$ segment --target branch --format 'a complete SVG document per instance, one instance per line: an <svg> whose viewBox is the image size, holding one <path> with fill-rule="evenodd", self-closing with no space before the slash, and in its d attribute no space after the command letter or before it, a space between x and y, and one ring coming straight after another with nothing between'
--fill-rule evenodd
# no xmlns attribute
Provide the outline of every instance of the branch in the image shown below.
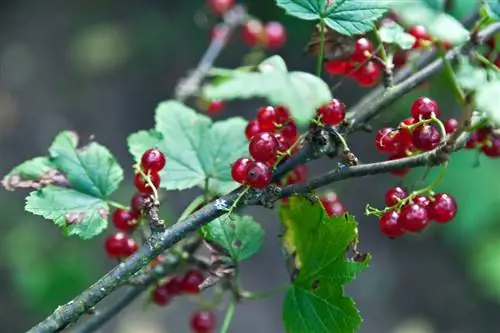
<svg viewBox="0 0 500 333"><path fill-rule="evenodd" d="M133 255L109 272L88 289L68 303L57 308L54 313L31 329L28 333L47 333L58 332L67 327L118 287L124 284L132 275L138 271L154 258L178 242L188 234L197 230L214 219L227 213L228 208L232 207L237 208L244 202L248 204L261 202L257 199L262 196L262 191L250 191L248 196L254 197L247 200L237 200L242 190L241 188L212 202L176 224L162 233L155 234ZM341 171L334 171L328 174L322 179L316 178L307 183L311 185L291 185L284 188L281 195L292 194L322 186L329 183L350 178L385 172L403 167L401 163L405 163L409 166L418 166L427 164L431 159L432 153L427 153L415 157L411 157L395 161L349 167ZM394 87L364 109L352 108L349 119L354 126L371 119L393 102L442 68L443 62L439 59ZM500 31L500 23L492 25L480 32L478 42L481 43L492 36L495 32ZM464 46L450 51L447 55L451 60L475 45L468 43ZM304 164L291 156L288 166L294 163ZM307 160L312 157L302 153L301 159ZM346 133L354 131L348 127L342 131ZM278 172L287 172L284 167ZM178 98L183 98L182 93Z"/></svg>

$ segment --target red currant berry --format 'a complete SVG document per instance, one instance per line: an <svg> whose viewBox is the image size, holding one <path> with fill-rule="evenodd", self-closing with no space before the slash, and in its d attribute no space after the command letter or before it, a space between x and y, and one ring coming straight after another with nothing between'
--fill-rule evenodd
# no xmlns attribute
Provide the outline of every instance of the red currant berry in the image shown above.
<svg viewBox="0 0 500 333"><path fill-rule="evenodd" d="M279 124L284 123L289 121L290 119L290 114L288 110L285 106L276 106L275 109L277 115L278 121Z"/></svg>
<svg viewBox="0 0 500 333"><path fill-rule="evenodd" d="M445 223L450 221L456 216L458 207L456 202L454 198L448 194L442 193L438 193L434 195L433 200L429 206L428 209L430 219L435 221L439 223Z"/></svg>
<svg viewBox="0 0 500 333"><path fill-rule="evenodd" d="M266 131L262 129L261 124L257 121L259 120L254 119L249 122L246 127L245 132L247 139L249 139L249 140L255 135L259 133L265 132Z"/></svg>
<svg viewBox="0 0 500 333"><path fill-rule="evenodd" d="M352 77L363 87L371 87L378 83L382 72L380 67L376 63L372 61L368 61L364 64L354 72L353 71Z"/></svg>
<svg viewBox="0 0 500 333"><path fill-rule="evenodd" d="M306 165L301 165L290 172L287 177L286 182L288 184L294 184L305 180L308 176L308 170Z"/></svg>
<svg viewBox="0 0 500 333"><path fill-rule="evenodd" d="M500 157L500 138L495 136L492 136L490 140L484 144L481 148L482 152L487 156L492 158L496 158Z"/></svg>
<svg viewBox="0 0 500 333"><path fill-rule="evenodd" d="M134 180L134 184L137 190L142 193L147 194L151 194L153 193L153 189L151 188L146 180L139 172L135 176ZM161 179L160 178L159 174L157 172L151 171L149 174L149 178L154 187L157 188L160 184Z"/></svg>
<svg viewBox="0 0 500 333"><path fill-rule="evenodd" d="M408 33L416 38L416 40L414 43L413 47L414 49L419 48L426 45L431 39L430 35L428 34L426 29L425 27L420 25L418 25L411 27L408 31Z"/></svg>
<svg viewBox="0 0 500 333"><path fill-rule="evenodd" d="M410 169L411 168L401 168L403 169L398 169L390 171L389 173L395 176L399 176L400 177L404 176L409 173ZM395 160L407 157L409 156L404 152L397 152L389 157L388 160Z"/></svg>
<svg viewBox="0 0 500 333"><path fill-rule="evenodd" d="M286 30L282 24L278 22L270 22L265 25L266 42L269 49L277 49L281 47L285 44L287 36L286 34Z"/></svg>
<svg viewBox="0 0 500 333"><path fill-rule="evenodd" d="M133 239L132 238L128 238L126 244L124 248L123 256L126 257L130 256L131 255L136 252L139 248L139 246L137 242Z"/></svg>
<svg viewBox="0 0 500 333"><path fill-rule="evenodd" d="M399 50L395 52L393 59L393 63L395 67L395 68L399 68L403 66L407 63L409 56L408 52L401 50Z"/></svg>
<svg viewBox="0 0 500 333"><path fill-rule="evenodd" d="M247 174L248 168L253 162L250 159L246 158L240 158L233 163L231 170L231 175L233 180L241 184L245 183L246 178Z"/></svg>
<svg viewBox="0 0 500 333"><path fill-rule="evenodd" d="M265 132L254 135L250 141L249 146L249 150L250 154L256 161L268 163L272 162L275 159L278 152L278 143L275 137L272 133Z"/></svg>
<svg viewBox="0 0 500 333"><path fill-rule="evenodd" d="M329 192L323 196L320 200L326 212L329 217L335 216L336 217L343 215L346 211L346 210L344 206L340 201L338 195L334 192Z"/></svg>
<svg viewBox="0 0 500 333"><path fill-rule="evenodd" d="M414 119L418 121L422 119L430 119L433 113L436 117L440 117L440 110L437 102L429 98L425 97L421 97L414 101L411 107L411 115Z"/></svg>
<svg viewBox="0 0 500 333"><path fill-rule="evenodd" d="M108 236L105 242L105 250L107 254L111 257L118 258L123 256L125 252L125 249L127 245L127 241L128 239L124 233L120 232L116 233L115 233Z"/></svg>
<svg viewBox="0 0 500 333"><path fill-rule="evenodd" d="M125 209L117 208L113 213L112 217L112 221L114 225L117 229L121 231L128 232L133 230L137 227L138 223L137 216L130 211Z"/></svg>
<svg viewBox="0 0 500 333"><path fill-rule="evenodd" d="M171 278L170 279L165 285L167 290L170 295L174 296L178 295L182 293L182 289L181 287L182 283L182 279L179 277L175 276Z"/></svg>
<svg viewBox="0 0 500 333"><path fill-rule="evenodd" d="M332 60L325 63L325 70L332 75L344 75L349 73L353 68L353 66L351 62L347 61L336 60Z"/></svg>
<svg viewBox="0 0 500 333"><path fill-rule="evenodd" d="M276 129L276 125L280 123L280 121L279 116L274 107L270 106L265 106L267 107L262 107L258 109L257 116L257 120L260 125L261 130L263 131L268 132L274 132Z"/></svg>
<svg viewBox="0 0 500 333"><path fill-rule="evenodd" d="M488 135L485 130L481 129L479 129L474 132L471 133L468 140L467 139L466 145L465 147L469 149L475 149L478 145L482 145L485 141L488 136Z"/></svg>
<svg viewBox="0 0 500 333"><path fill-rule="evenodd" d="M355 43L355 48L352 54L351 55L351 59L354 61L358 62L362 62L366 60L371 56L371 52L373 51L373 45L370 40L364 37L357 39Z"/></svg>
<svg viewBox="0 0 500 333"><path fill-rule="evenodd" d="M141 215L143 209L145 208L146 201L149 197L150 196L142 193L136 193L132 198L130 203L130 207L133 214L137 216Z"/></svg>
<svg viewBox="0 0 500 333"><path fill-rule="evenodd" d="M221 15L228 11L234 4L234 0L208 0L208 4L210 8L215 14L220 15Z"/></svg>
<svg viewBox="0 0 500 333"><path fill-rule="evenodd" d="M201 272L197 270L191 269L186 272L182 280L180 285L180 289L185 293L192 294L197 294L200 292L199 285L203 282L205 278Z"/></svg>
<svg viewBox="0 0 500 333"><path fill-rule="evenodd" d="M455 132L458 126L458 120L454 118L448 118L444 123L444 127L447 134L451 134L451 133Z"/></svg>
<svg viewBox="0 0 500 333"><path fill-rule="evenodd" d="M428 207L431 202L428 196L418 195L414 197L413 196L412 200L414 203L420 206L425 208Z"/></svg>
<svg viewBox="0 0 500 333"><path fill-rule="evenodd" d="M154 303L158 305L163 306L167 305L171 300L172 296L168 291L166 287L166 284L160 284L156 286L156 287L153 291L151 296Z"/></svg>
<svg viewBox="0 0 500 333"><path fill-rule="evenodd" d="M246 183L250 185L251 187L259 189L264 188L270 184L272 179L272 171L270 167L266 164L261 162L253 162L249 167L247 171Z"/></svg>
<svg viewBox="0 0 500 333"><path fill-rule="evenodd" d="M429 219L426 208L423 207L417 204L408 204L403 207L400 212L399 216L398 223L404 230L412 232L418 232L422 230L428 225Z"/></svg>
<svg viewBox="0 0 500 333"><path fill-rule="evenodd" d="M397 187L390 188L386 193L384 197L384 200L387 207L391 207L395 205L401 200L407 197L409 195L408 194L407 190L399 186L395 186Z"/></svg>
<svg viewBox="0 0 500 333"><path fill-rule="evenodd" d="M289 140L285 138L282 134L278 133L279 134L275 134L274 136L277 141L278 145L278 151L283 152L288 151L286 150L290 147L290 143Z"/></svg>
<svg viewBox="0 0 500 333"><path fill-rule="evenodd" d="M244 24L242 28L242 36L245 43L250 46L254 46L258 44L263 44L265 41L265 31L263 26L261 22L255 19L251 19Z"/></svg>
<svg viewBox="0 0 500 333"><path fill-rule="evenodd" d="M383 128L377 132L375 139L375 145L378 150L382 152L386 152L388 153L396 151L398 147L397 134L398 132L392 128Z"/></svg>
<svg viewBox="0 0 500 333"><path fill-rule="evenodd" d="M320 107L317 111L317 115L322 123L333 126L340 124L344 120L345 116L345 105L339 100L334 98L327 104Z"/></svg>
<svg viewBox="0 0 500 333"><path fill-rule="evenodd" d="M191 319L190 325L194 333L208 333L212 332L215 326L216 320L215 315L210 311L205 310L201 310L194 313Z"/></svg>
<svg viewBox="0 0 500 333"><path fill-rule="evenodd" d="M164 154L160 151L157 149L153 148L148 150L142 155L141 160L141 165L142 169L146 172L149 171L153 171L158 172L163 169L166 163L166 159Z"/></svg>
<svg viewBox="0 0 500 333"><path fill-rule="evenodd" d="M401 147L408 148L412 147L413 141L412 131L407 127L413 125L416 121L412 118L407 118L400 123L396 137L396 139Z"/></svg>
<svg viewBox="0 0 500 333"><path fill-rule="evenodd" d="M220 100L214 100L212 101L211 101L207 109L208 112L212 114L216 114L220 113L223 109L225 105L224 101Z"/></svg>
<svg viewBox="0 0 500 333"><path fill-rule="evenodd" d="M428 151L433 149L437 147L441 141L441 137L438 129L431 125L424 124L419 126L414 130L413 135L413 143L415 147L423 151Z"/></svg>
<svg viewBox="0 0 500 333"><path fill-rule="evenodd" d="M399 214L394 211L388 211L381 216L379 220L379 227L382 233L388 237L393 238L398 237L404 234L404 230L399 223Z"/></svg>

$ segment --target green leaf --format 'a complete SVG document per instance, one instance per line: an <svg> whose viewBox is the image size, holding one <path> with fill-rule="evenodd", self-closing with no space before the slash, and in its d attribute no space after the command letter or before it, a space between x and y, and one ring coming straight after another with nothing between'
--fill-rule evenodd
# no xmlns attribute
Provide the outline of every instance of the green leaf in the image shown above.
<svg viewBox="0 0 500 333"><path fill-rule="evenodd" d="M13 190L17 188L35 188L39 186L40 180L51 172L56 171L56 167L52 163L49 158L40 156L24 162L17 166L12 170L3 178L2 183L3 187L7 190Z"/></svg>
<svg viewBox="0 0 500 333"><path fill-rule="evenodd" d="M204 188L207 179L210 191L223 195L239 186L232 179L230 173L231 163L248 153L248 143L244 133L247 122L241 118L237 117L213 123L210 118L200 114L180 103L175 101L167 101L159 104L156 110L156 125L155 130L143 131L130 135L128 139L129 150L136 160L139 161L144 151L152 147L158 147L167 157L166 167L160 172L161 180L161 187L171 190L181 190L197 186Z"/></svg>
<svg viewBox="0 0 500 333"><path fill-rule="evenodd" d="M224 215L205 226L201 229L203 236L209 240L217 243L227 250L231 257L235 261L241 261L250 257L258 252L262 245L264 235L264 231L259 223L258 223L250 216Z"/></svg>
<svg viewBox="0 0 500 333"><path fill-rule="evenodd" d="M500 1L498 0L484 0L484 4L486 11L490 18L494 19L496 21L500 20Z"/></svg>
<svg viewBox="0 0 500 333"><path fill-rule="evenodd" d="M350 244L355 241L357 224L350 215L329 218L320 203L312 205L306 200L302 198L290 198L290 205L282 206L280 213L280 218L285 227L284 246L289 254L293 254L294 264L298 272L285 296L283 316L285 326L287 333L301 333L305 332L326 333L341 333L354 332L361 323L361 319L352 299L344 295L343 285L349 282L369 264L369 255L363 262L358 262L345 258L345 253Z"/></svg>
<svg viewBox="0 0 500 333"><path fill-rule="evenodd" d="M247 99L255 97L260 97L267 98L271 104L286 106L299 125L306 125L314 115L317 108L326 103L332 98L331 92L327 84L319 78L311 74L303 72L287 72L285 63L281 57L277 56L273 56L259 65L260 72L245 73L239 72L234 72L232 79L226 80L217 84L206 85L203 90L204 97L209 100L220 99L224 100L239 99Z"/></svg>
<svg viewBox="0 0 500 333"><path fill-rule="evenodd" d="M401 22L408 26L421 25L425 27L430 35L440 41L450 43L454 45L462 43L468 40L469 36L469 32L460 22L450 15L435 10L423 3L417 0L397 1L391 2L392 8L401 20Z"/></svg>
<svg viewBox="0 0 500 333"><path fill-rule="evenodd" d="M107 148L97 143L93 142L81 148L77 148L78 138L73 132L62 132L56 138L54 143L49 149L52 160L59 170L66 174L73 188L83 193L96 197L104 198L107 197L116 190L123 179L123 171Z"/></svg>
<svg viewBox="0 0 500 333"><path fill-rule="evenodd" d="M31 192L27 198L25 207L26 211L54 221L54 223L63 229L67 235L75 235L85 239L89 239L103 231L107 225L107 217L109 213L109 208L105 201L97 197L85 194L74 189L53 186L49 186L39 190Z"/></svg>
<svg viewBox="0 0 500 333"><path fill-rule="evenodd" d="M405 32L404 28L395 22L391 22L391 23L383 25L379 30L379 34L381 38L382 42L389 44L394 44L403 50L407 50L411 49L416 39L415 37Z"/></svg>
<svg viewBox="0 0 500 333"><path fill-rule="evenodd" d="M336 0L329 4L327 0L277 0L277 5L285 10L289 14L304 20L316 20L323 19L328 26L339 33L350 36L364 33L374 28L374 23L384 14L387 9L387 0L370 1L348 0Z"/></svg>
<svg viewBox="0 0 500 333"><path fill-rule="evenodd" d="M487 80L487 71L483 68L474 65L469 61L468 57L460 57L458 66L458 70L456 72L456 76L458 83L463 90L468 91L475 91L479 87L483 85Z"/></svg>
<svg viewBox="0 0 500 333"><path fill-rule="evenodd" d="M488 82L481 86L477 88L476 101L476 106L478 110L484 112L488 117L492 121L497 125L500 125L500 81L496 80L498 81Z"/></svg>
<svg viewBox="0 0 500 333"><path fill-rule="evenodd" d="M422 0L422 2L426 4L429 7L435 10L436 11L444 11L445 7L445 0Z"/></svg>

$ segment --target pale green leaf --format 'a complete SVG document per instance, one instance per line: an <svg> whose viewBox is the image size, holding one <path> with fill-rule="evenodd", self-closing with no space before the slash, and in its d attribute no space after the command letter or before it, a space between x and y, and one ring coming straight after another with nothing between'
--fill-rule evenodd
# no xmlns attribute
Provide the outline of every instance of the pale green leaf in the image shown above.
<svg viewBox="0 0 500 333"><path fill-rule="evenodd" d="M476 106L478 110L484 112L492 122L493 121L496 125L500 125L500 81L494 81L492 82L488 82L482 86L478 87L476 97Z"/></svg>
<svg viewBox="0 0 500 333"><path fill-rule="evenodd" d="M407 50L411 49L416 40L415 37L405 32L404 28L395 22L391 22L391 23L383 25L379 30L379 34L383 43L390 44L394 44L403 50Z"/></svg>

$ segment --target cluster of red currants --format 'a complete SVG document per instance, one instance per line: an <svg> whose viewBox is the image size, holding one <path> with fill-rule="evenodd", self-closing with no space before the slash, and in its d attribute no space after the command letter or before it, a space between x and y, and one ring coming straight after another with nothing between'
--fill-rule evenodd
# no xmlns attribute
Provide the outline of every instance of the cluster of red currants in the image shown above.
<svg viewBox="0 0 500 333"><path fill-rule="evenodd" d="M323 206L328 216L331 217L333 216L338 217L346 213L347 211L344 205L340 200L338 196L335 192L327 192L327 193L321 196L320 199L321 203Z"/></svg>
<svg viewBox="0 0 500 333"><path fill-rule="evenodd" d="M246 128L246 136L249 141L249 151L251 158L241 158L233 163L231 171L232 178L237 182L243 184L247 184L254 188L264 188L270 184L272 179L272 168L281 156L281 161L285 158L289 149L294 145L297 139L297 127L286 108L281 106L266 106L258 109L257 117L249 122Z"/></svg>
<svg viewBox="0 0 500 333"><path fill-rule="evenodd" d="M390 153L389 160L393 160L418 154L421 152L433 150L442 142L443 135L436 125L439 117L441 113L437 102L427 97L421 97L414 101L411 107L411 117L404 119L396 129L392 128L384 128L378 131L375 138L375 145L378 150L385 153ZM444 122L443 127L447 134L451 134L456 130L458 123L456 119L450 118ZM390 173L397 176L405 176L411 169L400 169Z"/></svg>
<svg viewBox="0 0 500 333"><path fill-rule="evenodd" d="M480 149L483 154L487 156L492 158L496 158L500 157L500 133L494 132L493 128L487 126L477 129L476 131L472 132L466 144L466 149Z"/></svg>
<svg viewBox="0 0 500 333"><path fill-rule="evenodd" d="M112 215L112 221L115 227L119 231L110 235L105 241L105 250L110 257L121 259L128 257L138 249L139 245L131 236L133 232L137 227L141 220L146 201L150 198L153 190L149 185L146 179L140 173L136 173L134 180L135 186L138 191L132 198L130 202L130 207L126 209L119 208L115 209ZM148 175L151 182L157 189L161 181L158 172L166 165L166 159L163 153L157 149L149 149L142 155L140 167L144 174Z"/></svg>
<svg viewBox="0 0 500 333"><path fill-rule="evenodd" d="M199 285L205 280L204 276L202 272L196 269L190 269L182 276L172 276L162 281L158 282L154 289L151 292L151 299L156 305L164 306L170 303L174 297L185 294L190 295L196 295L200 293ZM215 315L210 310L201 310L196 312L192 315L190 325L194 333L207 333L211 332L215 326Z"/></svg>
<svg viewBox="0 0 500 333"><path fill-rule="evenodd" d="M444 193L438 193L428 196L417 194L409 194L406 189L398 186L390 189L386 193L384 199L387 207L379 219L379 226L381 231L387 236L393 238L398 237L407 232L420 232L432 221L443 224L453 220L457 213L457 204L455 200L451 195Z"/></svg>

